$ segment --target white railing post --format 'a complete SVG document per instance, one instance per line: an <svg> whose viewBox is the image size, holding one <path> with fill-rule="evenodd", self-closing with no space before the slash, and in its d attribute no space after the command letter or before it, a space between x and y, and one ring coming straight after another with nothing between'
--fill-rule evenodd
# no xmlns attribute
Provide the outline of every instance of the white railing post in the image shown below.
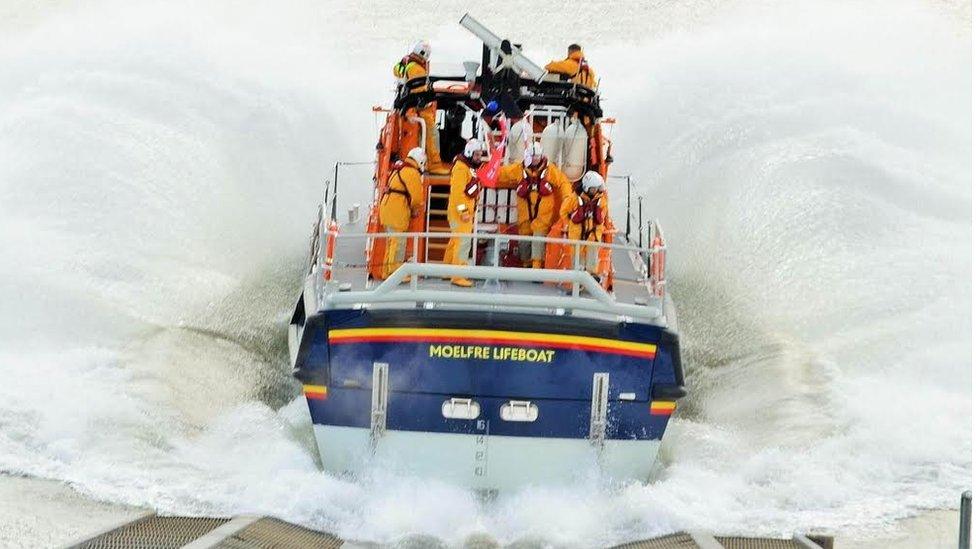
<svg viewBox="0 0 976 549"><path fill-rule="evenodd" d="M412 263L418 263L419 243L419 238L415 236L412 240ZM419 275L412 277L410 282L411 290L416 291L418 288L418 281Z"/></svg>
<svg viewBox="0 0 976 549"><path fill-rule="evenodd" d="M470 255L471 253L470 262L471 266L477 265L477 249L478 239L476 238L478 227L478 213L479 208L484 213L484 207L480 206L475 210L471 233L472 237Z"/></svg>
<svg viewBox="0 0 976 549"><path fill-rule="evenodd" d="M573 270L577 272L579 271L579 266L581 246L578 240L574 245ZM572 294L574 298L578 298L580 290L579 283L574 280L572 287Z"/></svg>
<svg viewBox="0 0 976 549"><path fill-rule="evenodd" d="M498 267L500 266L500 249L501 239L494 239L492 247L494 252L493 263L492 261L493 266Z"/></svg>

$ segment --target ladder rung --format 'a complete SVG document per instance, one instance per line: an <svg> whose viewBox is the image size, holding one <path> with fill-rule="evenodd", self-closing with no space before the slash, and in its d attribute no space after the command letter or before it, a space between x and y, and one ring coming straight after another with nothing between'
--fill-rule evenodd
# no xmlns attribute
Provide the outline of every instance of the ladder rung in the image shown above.
<svg viewBox="0 0 976 549"><path fill-rule="evenodd" d="M449 198L449 193L435 192L431 192L430 195L431 198Z"/></svg>
<svg viewBox="0 0 976 549"><path fill-rule="evenodd" d="M425 181L430 185L449 185L450 181L450 174L429 174L429 173L425 175Z"/></svg>
<svg viewBox="0 0 976 549"><path fill-rule="evenodd" d="M429 212L430 214L445 215L446 217L447 211L447 210L434 209L430 209Z"/></svg>
<svg viewBox="0 0 976 549"><path fill-rule="evenodd" d="M435 249L442 249L447 247L447 243L428 243L428 248Z"/></svg>

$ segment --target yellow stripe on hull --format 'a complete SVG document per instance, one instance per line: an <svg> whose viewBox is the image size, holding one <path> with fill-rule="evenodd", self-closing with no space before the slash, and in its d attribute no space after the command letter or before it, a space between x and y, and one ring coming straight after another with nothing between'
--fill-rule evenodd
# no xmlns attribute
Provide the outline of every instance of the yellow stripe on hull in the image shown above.
<svg viewBox="0 0 976 549"><path fill-rule="evenodd" d="M329 342L340 342L346 339L352 339L374 337L398 337L421 338L426 337L442 339L447 337L454 338L460 341L476 339L480 340L493 339L539 343L547 342L611 348L652 355L656 353L656 345L593 337L559 334L487 330L412 328L356 328L352 329L340 329L329 331Z"/></svg>

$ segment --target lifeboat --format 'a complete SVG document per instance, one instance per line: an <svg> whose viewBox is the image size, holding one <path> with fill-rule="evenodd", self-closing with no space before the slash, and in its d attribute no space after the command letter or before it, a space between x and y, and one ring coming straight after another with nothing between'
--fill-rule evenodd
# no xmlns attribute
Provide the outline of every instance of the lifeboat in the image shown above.
<svg viewBox="0 0 976 549"><path fill-rule="evenodd" d="M420 77L401 84L390 108L373 108L386 120L379 135L372 180L338 184L339 165L313 231L307 272L289 327L290 358L308 404L321 461L327 472L358 477L376 466L480 489L507 490L530 484L566 484L595 469L618 482L647 481L672 412L685 393L675 314L665 280L666 243L659 224L631 216L629 178L610 176L611 146L598 92L547 73L467 14L460 23L482 41L481 62L465 62L463 74ZM460 236L473 239L470 265L455 265L442 262L451 232L447 219L448 174L423 173L423 211L403 234L388 234L379 223L379 204L392 169L413 148L425 144L427 132L437 132L441 158L454 158L472 136L489 143L494 165L520 161L527 142L541 142L548 158L576 183L588 169L604 176L607 194L628 193L623 231L607 218L602 242L583 243L568 239L564 220L557 220L546 237L520 236L516 228L516 190L486 183L479 200L473 233ZM518 258L518 242L541 240L546 253L543 268L526 268ZM390 274L382 263L389 238L405 238L405 261ZM373 190L370 207L340 202L347 189L367 185ZM586 271L579 258L584 245L599 254L598 277ZM434 104L438 126L429 129L416 112ZM475 281L469 289L450 285L452 276ZM502 113L489 120L484 109L494 101Z"/></svg>

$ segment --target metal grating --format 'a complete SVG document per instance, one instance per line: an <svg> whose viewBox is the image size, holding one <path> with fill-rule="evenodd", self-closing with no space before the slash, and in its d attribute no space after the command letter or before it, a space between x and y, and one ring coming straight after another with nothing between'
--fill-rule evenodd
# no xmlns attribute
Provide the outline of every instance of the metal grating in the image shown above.
<svg viewBox="0 0 976 549"><path fill-rule="evenodd" d="M87 549L176 549L204 535L230 520L223 518L180 517L163 517L153 516L116 529L86 541L75 547Z"/></svg>
<svg viewBox="0 0 976 549"><path fill-rule="evenodd" d="M272 518L262 518L221 542L217 547L221 549L331 549L337 549L344 543L341 539L331 534L315 531L293 524Z"/></svg>
<svg viewBox="0 0 976 549"><path fill-rule="evenodd" d="M716 537L716 540L726 549L802 549L802 546L790 539L763 538L745 537Z"/></svg>
<svg viewBox="0 0 976 549"><path fill-rule="evenodd" d="M72 546L70 548L101 549L176 549L197 540L205 546L226 549L337 549L343 545L343 540L332 534L320 532L273 518L265 517L252 522L253 517L242 517L243 528L214 545L209 545L239 527L237 523L228 524L231 519L224 518L147 516ZM706 534L709 548L717 542L723 549L802 549L807 546L789 539L728 536L712 538ZM701 549L689 533L680 532L661 537L618 545L613 549ZM833 547L830 536L813 536L814 542L825 549ZM425 540L415 547L431 547L431 540ZM205 538L210 532L216 539ZM226 524L226 529L216 530Z"/></svg>
<svg viewBox="0 0 976 549"><path fill-rule="evenodd" d="M617 546L613 549L698 549L698 545L696 544L691 536L685 533L677 533L661 537L633 542Z"/></svg>

